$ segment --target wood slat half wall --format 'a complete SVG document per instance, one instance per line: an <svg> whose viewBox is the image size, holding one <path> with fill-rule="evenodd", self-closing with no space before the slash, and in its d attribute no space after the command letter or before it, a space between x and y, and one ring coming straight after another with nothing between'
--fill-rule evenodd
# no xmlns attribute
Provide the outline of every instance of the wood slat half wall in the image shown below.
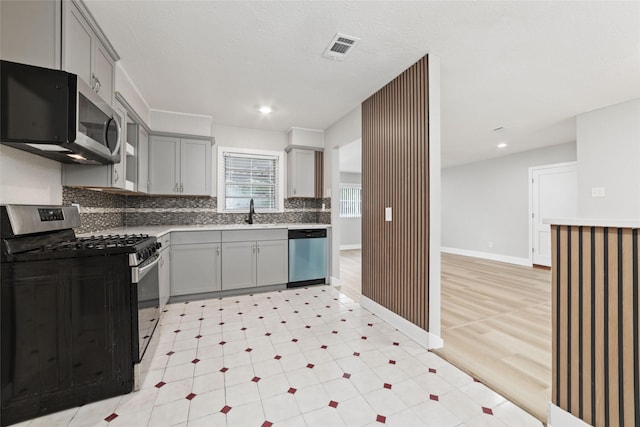
<svg viewBox="0 0 640 427"><path fill-rule="evenodd" d="M424 329L428 330L429 266L429 220L428 59L427 55L362 103L362 291L363 295ZM392 221L385 221L385 207L392 207Z"/></svg>
<svg viewBox="0 0 640 427"><path fill-rule="evenodd" d="M553 403L595 427L640 427L639 359L638 336L640 330L639 317L638 267L640 263L638 230L629 228L611 228L580 226L553 226L552 227L552 294L553 352Z"/></svg>

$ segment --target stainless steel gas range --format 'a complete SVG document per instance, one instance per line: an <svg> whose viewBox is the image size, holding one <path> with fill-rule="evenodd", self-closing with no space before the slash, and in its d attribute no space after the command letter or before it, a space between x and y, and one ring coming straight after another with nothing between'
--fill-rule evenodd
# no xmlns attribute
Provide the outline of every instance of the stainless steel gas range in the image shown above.
<svg viewBox="0 0 640 427"><path fill-rule="evenodd" d="M1 268L0 297L2 330L0 335L1 349L2 425L8 424L131 391L136 385L139 367L159 319L158 249L160 245L155 238L147 235L117 235L77 237L72 229L81 225L76 207L20 205L0 206Z"/></svg>

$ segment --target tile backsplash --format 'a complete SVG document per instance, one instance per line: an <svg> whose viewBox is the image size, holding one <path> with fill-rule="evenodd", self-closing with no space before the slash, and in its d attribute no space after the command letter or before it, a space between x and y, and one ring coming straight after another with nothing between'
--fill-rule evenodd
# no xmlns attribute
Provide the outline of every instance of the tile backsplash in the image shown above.
<svg viewBox="0 0 640 427"><path fill-rule="evenodd" d="M64 186L63 191L63 205L70 205L75 202L80 205L81 226L76 231L80 233L96 232L111 228L126 226L161 225L182 225L237 224L244 223L247 213L217 213L217 199L213 197L178 197L164 196L122 195L93 190ZM329 224L331 219L331 198L323 199L285 199L285 210L281 213L255 213L254 223L318 223Z"/></svg>

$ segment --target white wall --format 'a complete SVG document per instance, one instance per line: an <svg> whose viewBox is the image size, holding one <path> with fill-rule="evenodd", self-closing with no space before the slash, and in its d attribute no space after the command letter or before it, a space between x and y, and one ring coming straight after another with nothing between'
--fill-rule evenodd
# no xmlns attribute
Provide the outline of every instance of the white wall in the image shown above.
<svg viewBox="0 0 640 427"><path fill-rule="evenodd" d="M43 157L6 146L0 144L0 204L53 204L57 205L62 204L61 164Z"/></svg>
<svg viewBox="0 0 640 427"><path fill-rule="evenodd" d="M293 127L288 131L288 145L296 145L301 146L323 148L324 146L324 132L320 130L309 129Z"/></svg>
<svg viewBox="0 0 640 427"><path fill-rule="evenodd" d="M359 105L339 120L326 129L324 135L324 144L325 148L324 155L324 187L325 197L332 197L332 171L339 171L339 162L335 162L333 158L336 153L335 148L348 144L356 140L361 138L362 128L362 118L361 105Z"/></svg>
<svg viewBox="0 0 640 427"><path fill-rule="evenodd" d="M333 236L339 236L342 228L340 224L339 205L335 199L339 190L339 147L347 144L361 138L362 127L361 104L344 116L325 130L324 137L325 148L324 153L324 197L332 197L332 194L336 194L332 201L331 215L332 233ZM339 279L340 263L340 239L334 237L331 242L332 262L331 268L332 282L335 285L335 279Z"/></svg>
<svg viewBox="0 0 640 427"><path fill-rule="evenodd" d="M445 247L529 259L529 190L528 167L572 161L576 160L576 144L571 142L464 165L442 169L442 246ZM489 247L489 241L493 242L493 248Z"/></svg>
<svg viewBox="0 0 640 427"><path fill-rule="evenodd" d="M209 116L183 113L152 109L149 114L150 128L154 131L203 136L211 136L212 126L212 117Z"/></svg>
<svg viewBox="0 0 640 427"><path fill-rule="evenodd" d="M118 61L116 64L115 81L115 90L120 93L135 111L143 120L148 127L150 123L150 108L146 101L127 73L122 64L122 61Z"/></svg>
<svg viewBox="0 0 640 427"><path fill-rule="evenodd" d="M578 200L578 215L583 218L610 219L640 219L640 98L630 101L582 114L577 117ZM605 191L605 197L591 197L593 187L602 187Z"/></svg>
<svg viewBox="0 0 640 427"><path fill-rule="evenodd" d="M263 150L284 151L288 143L286 132L253 129L219 125L212 125L211 135L215 138L215 145L213 146L212 179L213 196L216 196L217 182L217 147L233 147ZM286 176L286 159L282 166L285 178Z"/></svg>
<svg viewBox="0 0 640 427"><path fill-rule="evenodd" d="M362 224L361 217L355 218L341 218L340 219L341 224L340 231L340 245L341 249L355 249L361 247L362 237ZM340 184L346 183L361 184L362 180L362 174L354 173L340 172ZM339 204L339 199L334 202Z"/></svg>

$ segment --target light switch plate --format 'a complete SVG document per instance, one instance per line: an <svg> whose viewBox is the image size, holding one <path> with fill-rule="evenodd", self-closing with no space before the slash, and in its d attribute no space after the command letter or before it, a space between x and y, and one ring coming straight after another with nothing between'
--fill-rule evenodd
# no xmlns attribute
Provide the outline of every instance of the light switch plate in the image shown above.
<svg viewBox="0 0 640 427"><path fill-rule="evenodd" d="M591 192L591 196L595 198L596 197L605 197L605 188L603 187L592 187Z"/></svg>
<svg viewBox="0 0 640 427"><path fill-rule="evenodd" d="M385 207L385 221L389 222L392 221L392 208L390 207Z"/></svg>

